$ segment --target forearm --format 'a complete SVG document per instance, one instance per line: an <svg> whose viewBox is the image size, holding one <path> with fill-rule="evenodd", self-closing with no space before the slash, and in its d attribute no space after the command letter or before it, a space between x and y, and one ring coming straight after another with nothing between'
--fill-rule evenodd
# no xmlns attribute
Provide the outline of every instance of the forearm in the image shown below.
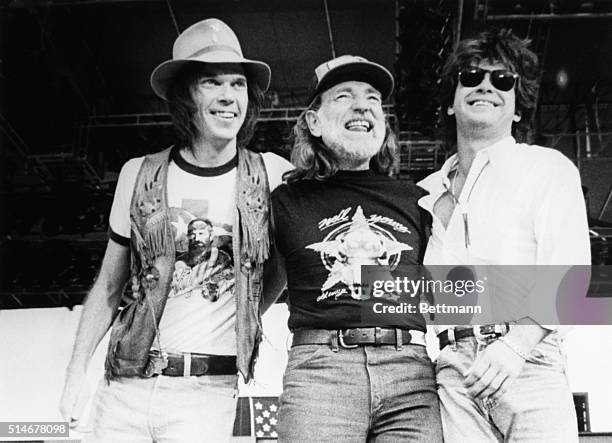
<svg viewBox="0 0 612 443"><path fill-rule="evenodd" d="M518 348L524 354L529 355L536 345L546 337L552 330L543 327L530 318L528 317L524 317L515 324L504 338L506 340Z"/></svg>
<svg viewBox="0 0 612 443"><path fill-rule="evenodd" d="M89 362L99 343L109 329L117 313L124 287L129 271L129 249L110 240L105 254L100 272L92 288L85 301L81 315L69 368L86 369Z"/></svg>
<svg viewBox="0 0 612 443"><path fill-rule="evenodd" d="M122 291L117 290L113 293L109 294L109 289L96 282L88 295L84 304L78 328L72 355L69 366L85 370L98 345L109 329L118 311Z"/></svg>

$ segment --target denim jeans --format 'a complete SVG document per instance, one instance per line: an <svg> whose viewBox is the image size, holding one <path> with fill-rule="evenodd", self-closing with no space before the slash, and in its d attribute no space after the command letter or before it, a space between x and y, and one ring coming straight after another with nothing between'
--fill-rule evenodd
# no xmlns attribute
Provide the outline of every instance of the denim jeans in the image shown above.
<svg viewBox="0 0 612 443"><path fill-rule="evenodd" d="M84 437L83 441L88 443L95 442L122 443L157 442L228 442L232 435L237 399L237 375L175 377L159 376L151 378L122 377L109 383L102 379L92 406L92 434Z"/></svg>
<svg viewBox="0 0 612 443"><path fill-rule="evenodd" d="M336 353L327 345L302 345L291 348L283 382L283 392L280 399L279 422L279 442L335 442L442 442L440 414L433 365L422 345L404 345L403 349L398 350L393 346L363 346L352 349L339 348Z"/></svg>
<svg viewBox="0 0 612 443"><path fill-rule="evenodd" d="M565 357L558 337L554 332L537 345L526 362L519 376L501 397L487 398L483 400L475 399L468 394L464 385L464 375L477 356L492 340L480 341L472 337L461 340L456 343L456 350L450 344L442 350L436 362L438 389L441 405L444 438L446 443L465 442L548 442L561 443L578 442L577 420L571 392L567 381Z"/></svg>

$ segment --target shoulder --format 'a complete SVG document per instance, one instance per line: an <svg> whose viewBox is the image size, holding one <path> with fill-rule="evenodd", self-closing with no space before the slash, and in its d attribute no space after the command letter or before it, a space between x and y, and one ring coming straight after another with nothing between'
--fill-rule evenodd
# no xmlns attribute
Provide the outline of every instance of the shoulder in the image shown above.
<svg viewBox="0 0 612 443"><path fill-rule="evenodd" d="M271 196L274 202L275 201L282 201L286 199L288 197L289 193L289 187L286 183L282 183L279 185L272 191Z"/></svg>
<svg viewBox="0 0 612 443"><path fill-rule="evenodd" d="M282 177L284 173L294 168L290 162L276 154L269 152L261 154L266 168L270 189L273 190L279 186L282 182Z"/></svg>
<svg viewBox="0 0 612 443"><path fill-rule="evenodd" d="M413 180L407 179L398 179L393 181L396 182L395 186L401 191L402 195L404 195L418 199L425 195L427 195L429 192L425 190L422 186L415 184Z"/></svg>
<svg viewBox="0 0 612 443"><path fill-rule="evenodd" d="M523 165L537 171L539 176L556 176L560 177L578 175L578 170L575 164L566 156L561 152L555 149L535 145L519 144L519 159Z"/></svg>
<svg viewBox="0 0 612 443"><path fill-rule="evenodd" d="M294 207L302 205L305 201L316 200L322 191L319 187L324 183L313 180L300 180L292 183L281 183L273 190L271 196L273 204L286 206L289 207Z"/></svg>
<svg viewBox="0 0 612 443"><path fill-rule="evenodd" d="M136 180L139 171L143 163L145 157L138 157L128 160L122 167L119 176L118 183L118 187L127 187L132 188Z"/></svg>
<svg viewBox="0 0 612 443"><path fill-rule="evenodd" d="M121 169L121 174L134 174L138 172L145 158L144 156L140 157L133 158L124 163L124 164Z"/></svg>

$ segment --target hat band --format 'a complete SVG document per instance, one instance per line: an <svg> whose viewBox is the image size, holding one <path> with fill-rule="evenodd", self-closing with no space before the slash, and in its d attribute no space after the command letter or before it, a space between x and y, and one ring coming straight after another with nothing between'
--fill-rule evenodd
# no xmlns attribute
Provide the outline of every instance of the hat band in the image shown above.
<svg viewBox="0 0 612 443"><path fill-rule="evenodd" d="M206 53L219 51L232 52L242 58L241 52L230 46L226 45L210 45L194 53L187 58L197 57Z"/></svg>

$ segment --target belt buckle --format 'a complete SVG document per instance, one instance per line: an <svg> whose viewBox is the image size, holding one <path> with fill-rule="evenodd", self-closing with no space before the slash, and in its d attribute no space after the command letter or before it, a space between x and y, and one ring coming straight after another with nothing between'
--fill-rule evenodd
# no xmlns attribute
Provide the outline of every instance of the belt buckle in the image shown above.
<svg viewBox="0 0 612 443"><path fill-rule="evenodd" d="M474 335L478 338L487 338L493 336L497 338L503 335L503 329L501 325L491 324L486 325L476 326L474 328Z"/></svg>
<svg viewBox="0 0 612 443"><path fill-rule="evenodd" d="M347 345L344 341L344 335L342 330L338 330L338 341L341 347L345 348L346 349L353 349L358 347L358 345L357 344L353 345Z"/></svg>
<svg viewBox="0 0 612 443"><path fill-rule="evenodd" d="M161 375L164 369L168 368L168 354L165 352L160 352L156 350L150 352L149 358L144 373L145 377L151 377L155 375Z"/></svg>

